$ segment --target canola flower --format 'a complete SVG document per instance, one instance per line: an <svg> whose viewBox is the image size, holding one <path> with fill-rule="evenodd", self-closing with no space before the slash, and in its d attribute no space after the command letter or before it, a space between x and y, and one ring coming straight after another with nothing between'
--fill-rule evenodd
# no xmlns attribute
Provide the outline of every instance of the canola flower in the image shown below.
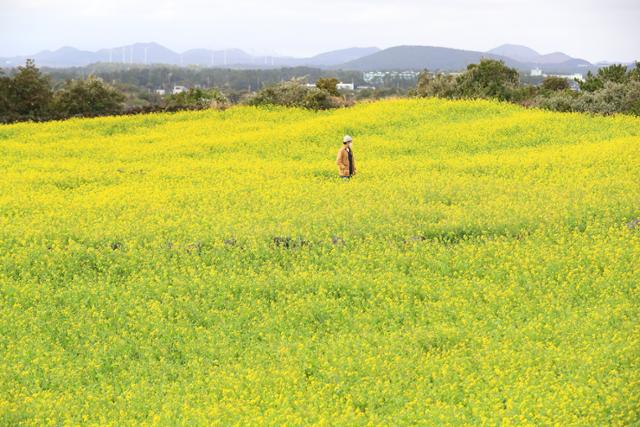
<svg viewBox="0 0 640 427"><path fill-rule="evenodd" d="M0 126L0 425L412 425L416 424L629 425L640 421L640 263L640 119L542 112L493 101L386 100L335 111L313 112L294 109L241 107L224 110L88 119ZM349 183L339 182L333 159L344 133L353 134L359 172Z"/></svg>

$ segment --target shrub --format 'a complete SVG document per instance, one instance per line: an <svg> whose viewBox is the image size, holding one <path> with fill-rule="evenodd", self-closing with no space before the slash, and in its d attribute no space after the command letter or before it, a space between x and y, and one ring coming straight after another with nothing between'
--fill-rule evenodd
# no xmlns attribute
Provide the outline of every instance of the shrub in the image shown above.
<svg viewBox="0 0 640 427"><path fill-rule="evenodd" d="M548 91L558 91L570 89L570 85L568 80L566 78L554 76L546 77L542 83L542 89Z"/></svg>
<svg viewBox="0 0 640 427"><path fill-rule="evenodd" d="M467 71L457 78L457 89L459 96L467 98L494 98L500 100L511 100L513 90L517 88L519 84L519 75L517 70L506 66L503 61L484 59L478 64L471 64L467 67Z"/></svg>
<svg viewBox="0 0 640 427"><path fill-rule="evenodd" d="M416 95L420 97L456 98L457 90L456 78L451 75L440 74L432 75L425 71L419 76L415 92Z"/></svg>
<svg viewBox="0 0 640 427"><path fill-rule="evenodd" d="M123 103L126 97L114 88L106 84L101 79L91 76L86 80L71 80L66 82L63 88L55 93L53 101L53 107L54 115L59 117L80 116L94 116L120 114L124 109Z"/></svg>
<svg viewBox="0 0 640 427"><path fill-rule="evenodd" d="M536 107L561 112L569 112L574 111L574 102L576 95L570 91L558 91L550 94L545 94L535 97L528 106Z"/></svg>
<svg viewBox="0 0 640 427"><path fill-rule="evenodd" d="M227 99L218 89L209 89L191 88L186 91L176 94L172 94L165 99L165 109L174 111L181 109L195 109L218 108L224 108L229 104Z"/></svg>
<svg viewBox="0 0 640 427"><path fill-rule="evenodd" d="M308 87L302 84L301 79L294 79L289 81L267 87L258 92L248 103L252 105L280 105L290 107L297 107L317 110L321 110L339 107L343 105L340 99L332 96L328 91L315 87Z"/></svg>
<svg viewBox="0 0 640 427"><path fill-rule="evenodd" d="M335 78L321 78L316 82L316 86L318 89L325 90L329 95L339 97L340 93L337 88L337 84L340 82Z"/></svg>

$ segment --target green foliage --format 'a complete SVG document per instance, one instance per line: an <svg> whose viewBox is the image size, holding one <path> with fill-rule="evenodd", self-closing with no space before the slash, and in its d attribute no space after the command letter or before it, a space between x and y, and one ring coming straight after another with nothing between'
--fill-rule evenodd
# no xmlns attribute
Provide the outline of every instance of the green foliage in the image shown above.
<svg viewBox="0 0 640 427"><path fill-rule="evenodd" d="M254 105L278 105L290 107L296 107L317 110L323 110L337 107L341 105L340 101L334 97L332 97L328 91L315 87L308 87L303 84L301 79L293 79L289 81L267 87L258 92L253 98L249 100L249 104Z"/></svg>
<svg viewBox="0 0 640 427"><path fill-rule="evenodd" d="M627 71L627 66L620 64L614 64L607 67L600 68L598 71L598 76L602 81L603 83L608 82L620 83L624 83L628 80Z"/></svg>
<svg viewBox="0 0 640 427"><path fill-rule="evenodd" d="M166 108L171 109L186 109L191 108L195 109L214 108L224 108L228 103L227 99L218 89L213 89L189 88L187 91L171 95L166 98L165 103Z"/></svg>
<svg viewBox="0 0 640 427"><path fill-rule="evenodd" d="M324 90L332 96L341 96L337 88L337 84L339 83L339 80L335 78L322 78L317 80L316 85L318 89Z"/></svg>
<svg viewBox="0 0 640 427"><path fill-rule="evenodd" d="M11 79L5 76L3 71L4 70L0 69L0 122L2 117L6 117L9 113L11 109L10 97Z"/></svg>
<svg viewBox="0 0 640 427"><path fill-rule="evenodd" d="M543 90L552 91L560 91L570 89L569 81L565 78L554 76L550 76L545 78L542 84Z"/></svg>
<svg viewBox="0 0 640 427"><path fill-rule="evenodd" d="M85 80L75 80L67 81L61 90L57 91L54 96L53 103L53 111L58 115L63 117L78 116L89 116L110 115L122 113L125 96L114 88L106 84L100 79L92 76Z"/></svg>
<svg viewBox="0 0 640 427"><path fill-rule="evenodd" d="M467 67L467 71L457 78L458 89L459 96L466 98L492 98L500 100L509 100L512 96L512 91L519 85L519 75L517 70L506 66L503 61L484 59L478 64L471 64Z"/></svg>
<svg viewBox="0 0 640 427"><path fill-rule="evenodd" d="M601 68L596 75L589 72L584 81L579 81L581 92L571 91L569 81L561 77L546 77L539 88L531 85L520 85L517 71L506 66L501 61L484 60L477 64L471 64L465 73L456 77L449 75L433 75L425 71L419 77L417 85L412 94L419 97L460 98L494 98L500 100L506 100L530 107L535 107L565 112L581 112L601 114L612 114L619 113L640 115L640 63L636 63L635 67L627 72L625 66L619 64Z"/></svg>
<svg viewBox="0 0 640 427"><path fill-rule="evenodd" d="M25 65L18 67L18 72L10 81L8 85L8 100L10 104L11 114L21 119L41 119L46 117L49 111L53 94L48 76L42 74L35 64L33 60L27 59Z"/></svg>
<svg viewBox="0 0 640 427"><path fill-rule="evenodd" d="M640 61L636 61L633 69L629 71L628 78L629 76L629 80L636 81L640 81Z"/></svg>
<svg viewBox="0 0 640 427"><path fill-rule="evenodd" d="M578 95L570 91L556 91L552 93L540 95L533 99L528 105L531 106L561 112L567 112L576 111L574 105L575 100Z"/></svg>
<svg viewBox="0 0 640 427"><path fill-rule="evenodd" d="M421 73L415 91L416 95L422 97L463 98L491 98L501 100L511 100L514 96L514 91L519 87L519 75L517 71L506 66L502 61L484 59L478 64L470 64L462 75L456 76L440 74L434 76L426 72Z"/></svg>
<svg viewBox="0 0 640 427"><path fill-rule="evenodd" d="M432 75L428 71L424 71L419 75L417 85L415 91L415 95L421 97L455 98L458 96L457 82L455 77L451 75L441 74Z"/></svg>
<svg viewBox="0 0 640 427"><path fill-rule="evenodd" d="M573 112L581 112L608 115L618 113L640 115L640 82L632 80L625 83L617 83L610 81L605 82L602 88L594 91L588 91L577 93L570 91L559 91L548 94L542 94L538 96L531 102L531 106L548 109L556 111Z"/></svg>
<svg viewBox="0 0 640 427"><path fill-rule="evenodd" d="M636 68L627 73L627 66L620 64L615 64L605 67L599 69L596 75L589 71L584 81L579 81L580 90L588 92L593 92L604 88L605 82L610 82L622 84L628 82L631 78L636 79L637 73L639 73L638 69L638 65L636 62Z"/></svg>

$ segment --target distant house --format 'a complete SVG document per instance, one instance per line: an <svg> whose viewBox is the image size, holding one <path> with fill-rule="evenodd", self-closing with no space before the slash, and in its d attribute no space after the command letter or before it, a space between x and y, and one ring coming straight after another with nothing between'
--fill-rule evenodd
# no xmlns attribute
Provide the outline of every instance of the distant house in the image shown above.
<svg viewBox="0 0 640 427"><path fill-rule="evenodd" d="M336 87L339 90L349 90L353 91L354 89L354 83L343 83L341 82L337 84Z"/></svg>
<svg viewBox="0 0 640 427"><path fill-rule="evenodd" d="M542 71L543 70L537 67L530 70L530 76L534 76L538 77L543 75Z"/></svg>
<svg viewBox="0 0 640 427"><path fill-rule="evenodd" d="M155 92L157 95L164 96L166 93L165 89L156 89Z"/></svg>
<svg viewBox="0 0 640 427"><path fill-rule="evenodd" d="M187 88L184 86L177 85L173 87L172 94L179 94L187 91Z"/></svg>
<svg viewBox="0 0 640 427"><path fill-rule="evenodd" d="M415 71L370 71L363 73L363 80L368 83L384 83L385 79L403 80L407 81L416 80L419 76L421 72Z"/></svg>

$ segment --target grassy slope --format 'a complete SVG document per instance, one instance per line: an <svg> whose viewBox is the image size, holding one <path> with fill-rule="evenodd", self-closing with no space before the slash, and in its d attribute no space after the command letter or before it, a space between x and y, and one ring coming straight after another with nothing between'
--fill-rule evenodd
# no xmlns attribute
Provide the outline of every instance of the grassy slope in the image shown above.
<svg viewBox="0 0 640 427"><path fill-rule="evenodd" d="M294 110L237 108L229 110L4 126L0 128L0 388L0 423L57 421L132 422L282 422L389 423L439 422L628 423L638 419L640 368L639 292L640 230L626 225L640 214L640 119L625 117L607 118L524 110L512 105L477 101L402 100L363 104L351 109L319 113ZM334 158L344 132L354 135L359 174L350 183L337 182ZM291 237L290 248L274 245L274 237Z"/></svg>

